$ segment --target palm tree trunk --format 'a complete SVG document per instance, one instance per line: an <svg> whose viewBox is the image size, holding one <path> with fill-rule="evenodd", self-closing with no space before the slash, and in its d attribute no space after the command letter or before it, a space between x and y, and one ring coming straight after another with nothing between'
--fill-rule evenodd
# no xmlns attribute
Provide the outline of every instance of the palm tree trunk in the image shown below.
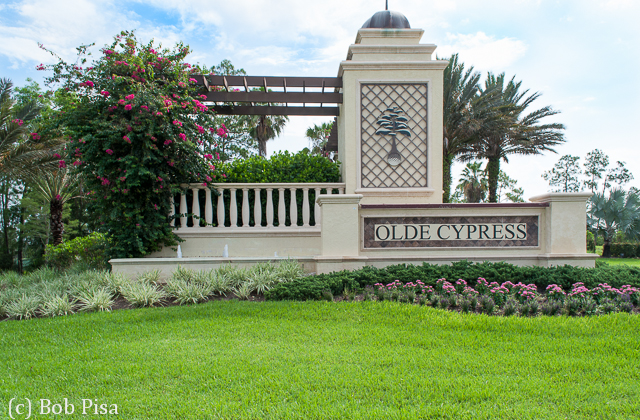
<svg viewBox="0 0 640 420"><path fill-rule="evenodd" d="M451 187L452 179L451 168L453 160L453 156L445 155L443 158L443 195L442 199L443 203L449 203L451 199Z"/></svg>
<svg viewBox="0 0 640 420"><path fill-rule="evenodd" d="M500 157L489 157L487 167L488 178L489 196L489 203L497 203L497 193L498 181L500 169Z"/></svg>
<svg viewBox="0 0 640 420"><path fill-rule="evenodd" d="M62 217L63 205L58 199L55 199L50 202L50 222L51 232L53 240L53 245L58 245L62 243L62 241L64 230L64 226L62 221Z"/></svg>
<svg viewBox="0 0 640 420"><path fill-rule="evenodd" d="M602 256L604 258L611 258L610 241L605 238L603 245L603 249Z"/></svg>
<svg viewBox="0 0 640 420"><path fill-rule="evenodd" d="M266 140L260 139L258 139L259 155L259 156L263 157L266 157Z"/></svg>

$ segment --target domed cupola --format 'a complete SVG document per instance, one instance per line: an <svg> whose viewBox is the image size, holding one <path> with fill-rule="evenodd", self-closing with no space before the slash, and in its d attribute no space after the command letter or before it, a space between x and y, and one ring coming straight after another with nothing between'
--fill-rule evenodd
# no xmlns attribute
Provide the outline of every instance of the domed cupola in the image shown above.
<svg viewBox="0 0 640 420"><path fill-rule="evenodd" d="M409 29L411 28L407 18L402 13L388 10L388 0L384 11L379 11L366 21L362 27L363 29L372 28L405 29Z"/></svg>

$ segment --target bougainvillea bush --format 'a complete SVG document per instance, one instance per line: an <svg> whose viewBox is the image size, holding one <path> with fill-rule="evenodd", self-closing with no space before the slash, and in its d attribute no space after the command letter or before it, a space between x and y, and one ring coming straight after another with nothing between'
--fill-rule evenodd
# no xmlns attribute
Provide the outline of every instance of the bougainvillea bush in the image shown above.
<svg viewBox="0 0 640 420"><path fill-rule="evenodd" d="M170 226L170 204L172 195L178 192L179 184L212 182L220 174L216 168L216 152L211 150L212 138L220 133L218 128L210 126L214 113L202 103L191 74L200 72L184 61L190 49L180 43L170 50L154 47L154 43L140 44L132 32L121 32L111 45L102 49L99 57L92 62L87 59L89 45L78 48L80 60L72 65L59 58L58 64L37 67L42 70L53 70L53 75L46 80L49 85L56 85L70 98L69 105L59 113L58 122L69 139L65 156L60 156L59 167L73 167L84 175L87 194L91 197L91 210L97 228L107 234L112 245L110 252L111 257L139 257L177 242Z"/></svg>

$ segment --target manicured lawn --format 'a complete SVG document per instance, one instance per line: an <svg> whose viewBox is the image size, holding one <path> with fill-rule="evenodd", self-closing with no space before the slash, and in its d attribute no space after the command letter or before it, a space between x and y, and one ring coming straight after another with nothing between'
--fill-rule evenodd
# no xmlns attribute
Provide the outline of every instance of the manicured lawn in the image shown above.
<svg viewBox="0 0 640 420"><path fill-rule="evenodd" d="M246 418L353 419L444 418L455 419L553 419L638 418L640 411L640 316L623 314L582 318L554 317L524 318L458 314L424 307L393 303L261 302L218 301L195 306L127 310L44 319L0 322L0 418L8 418L8 401L14 397L62 401L63 397L80 406L82 398L98 399L100 403L118 404L119 419L242 419ZM63 418L86 418L77 414Z"/></svg>
<svg viewBox="0 0 640 420"><path fill-rule="evenodd" d="M603 261L611 265L623 265L636 266L640 267L640 259L630 258L600 258L599 261Z"/></svg>

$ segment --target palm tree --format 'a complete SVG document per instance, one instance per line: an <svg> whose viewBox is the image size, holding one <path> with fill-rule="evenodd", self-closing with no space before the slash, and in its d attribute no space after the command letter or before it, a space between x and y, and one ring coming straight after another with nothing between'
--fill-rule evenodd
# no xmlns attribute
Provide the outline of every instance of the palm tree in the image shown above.
<svg viewBox="0 0 640 420"><path fill-rule="evenodd" d="M77 175L73 175L65 168L60 168L49 172L45 172L42 176L32 179L36 194L50 205L50 228L54 246L62 243L64 228L62 217L64 206L69 200L79 197L77 194L79 190L79 180Z"/></svg>
<svg viewBox="0 0 640 420"><path fill-rule="evenodd" d="M473 140L472 135L479 126L474 115L474 103L478 100L480 73L474 72L472 66L465 72L463 63L458 61L458 54L449 57L449 64L444 71L443 102L443 202L450 202L452 177L451 168L453 162L465 149L469 141ZM481 104L475 104L477 108Z"/></svg>
<svg viewBox="0 0 640 420"><path fill-rule="evenodd" d="M46 136L40 136L34 128L30 123L38 116L40 108L33 103L28 103L19 109L15 109L15 102L12 96L13 83L7 79L0 79L0 176L15 177L22 178L37 175L41 169L54 166L56 148L64 143L64 138L50 138Z"/></svg>
<svg viewBox="0 0 640 420"><path fill-rule="evenodd" d="M469 162L466 166L461 175L460 183L458 187L463 191L466 203L480 203L485 199L487 190L487 182L485 172L482 168L482 162Z"/></svg>
<svg viewBox="0 0 640 420"><path fill-rule="evenodd" d="M520 91L522 82L514 82L515 76L505 85L505 73L495 76L490 72L485 82L485 87L481 95L490 98L487 102L492 102L494 98L499 98L498 103L489 110L485 110L480 127L474 135L474 140L466 145L466 149L461 155L461 160L468 161L475 159L488 159L486 170L488 175L489 202L497 202L497 191L501 160L508 162L509 155L516 154L531 155L540 154L545 151L556 152L552 147L565 141L562 131L565 127L560 123L540 124L541 119L560 113L547 106L527 114L523 113L541 94L537 92L528 96L529 90Z"/></svg>
<svg viewBox="0 0 640 420"><path fill-rule="evenodd" d="M250 128L249 133L258 143L259 155L265 157L267 152L266 145L267 141L279 136L289 119L287 116L278 116L256 115L249 117L248 123Z"/></svg>
<svg viewBox="0 0 640 420"><path fill-rule="evenodd" d="M325 122L320 125L314 124L314 126L308 128L306 132L306 136L310 142L310 153L314 155L320 154L324 148L329 138L331 131L333 127L333 122Z"/></svg>
<svg viewBox="0 0 640 420"><path fill-rule="evenodd" d="M604 242L602 257L608 258L611 256L610 245L617 232L622 232L628 237L634 239L640 239L640 196L637 190L631 189L628 193L621 189L616 189L611 191L609 197L605 197L604 193L597 193L592 196L588 203L587 222L590 230L603 234Z"/></svg>

